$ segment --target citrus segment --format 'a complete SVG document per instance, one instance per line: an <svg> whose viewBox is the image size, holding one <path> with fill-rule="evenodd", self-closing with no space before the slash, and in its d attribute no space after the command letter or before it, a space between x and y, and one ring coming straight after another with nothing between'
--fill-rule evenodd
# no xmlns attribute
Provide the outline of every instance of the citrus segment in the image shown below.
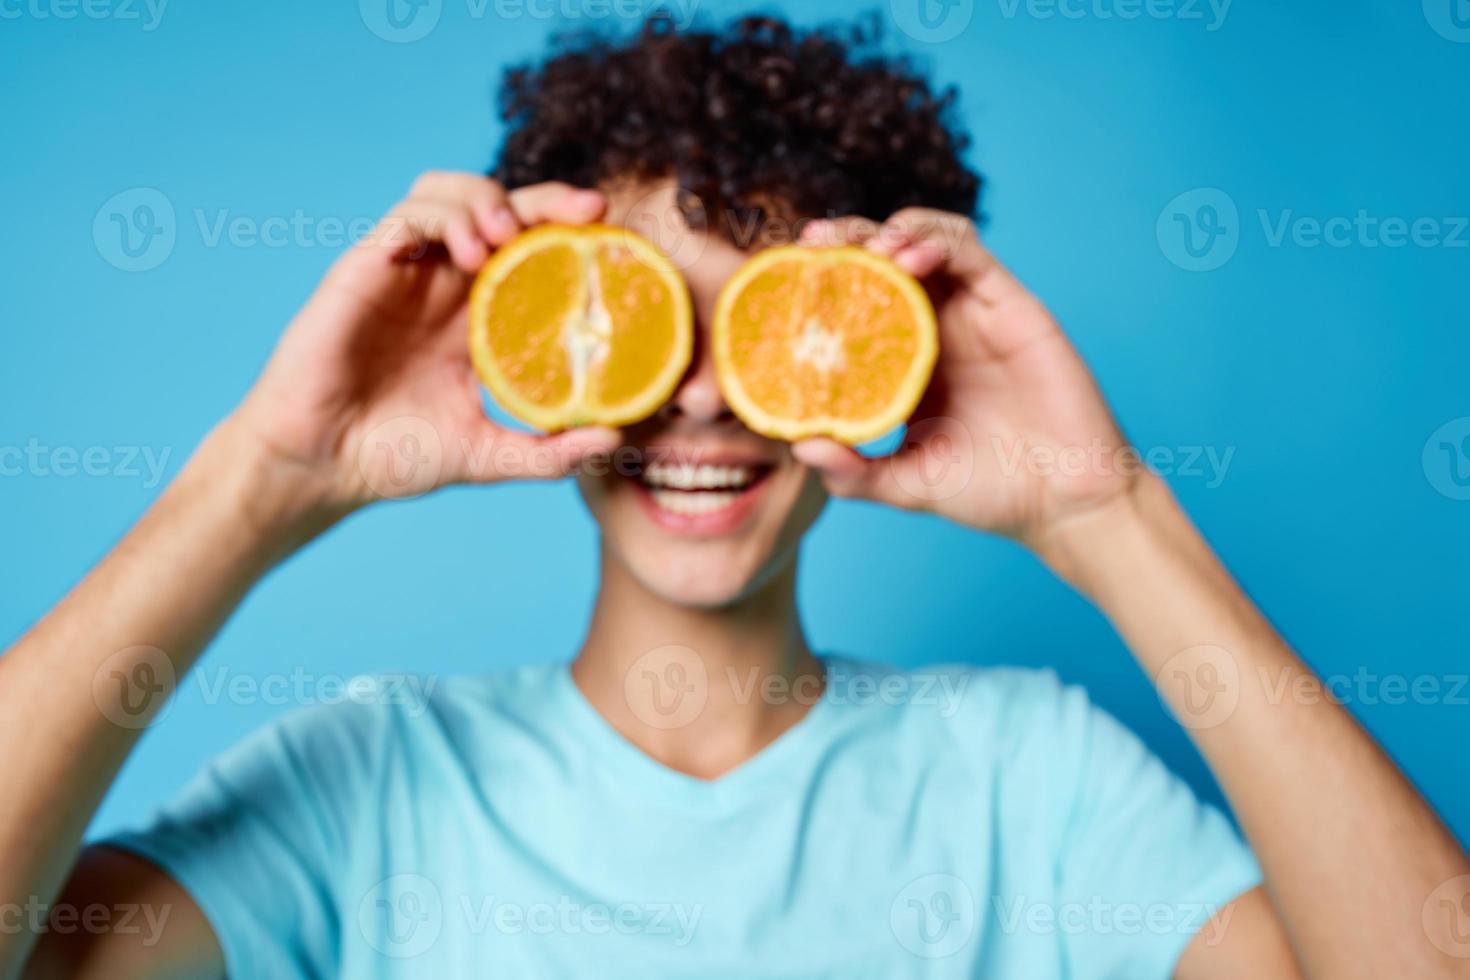
<svg viewBox="0 0 1470 980"><path fill-rule="evenodd" d="M647 417L668 399L686 370L692 353L692 313L687 291L678 270L650 242L624 229L601 225L577 226L547 225L528 231L497 252L480 272L472 288L469 310L471 359L480 378L501 405L523 421L549 431L585 424L625 425Z"/></svg>
<svg viewBox="0 0 1470 980"><path fill-rule="evenodd" d="M639 394L656 385L667 364L668 352L680 347L681 316L677 302L688 295L681 289L671 290L662 276L623 245L605 247L596 254L596 282L607 315L610 338L608 358L594 371L595 386L590 395L599 406L618 406L637 400ZM688 330L687 313L682 328Z"/></svg>
<svg viewBox="0 0 1470 980"><path fill-rule="evenodd" d="M716 307L713 329L715 360L722 388L731 407L752 430L788 441L823 434L853 445L882 435L909 418L928 383L939 348L933 308L919 283L888 260L858 247L810 248L791 246L768 250L749 261L723 289Z"/></svg>
<svg viewBox="0 0 1470 980"><path fill-rule="evenodd" d="M486 303L487 321L499 327L486 333L488 348L507 384L518 399L541 405L554 406L564 405L572 393L573 381L562 338L563 324L587 302L580 255L569 245L556 245L527 255L523 261L508 270L500 287L489 294Z"/></svg>

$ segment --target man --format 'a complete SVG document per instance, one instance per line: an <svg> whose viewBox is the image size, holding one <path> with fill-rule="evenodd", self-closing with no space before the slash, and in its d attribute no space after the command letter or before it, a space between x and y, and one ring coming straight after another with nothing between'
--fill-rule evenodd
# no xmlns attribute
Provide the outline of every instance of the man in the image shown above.
<svg viewBox="0 0 1470 980"><path fill-rule="evenodd" d="M345 253L289 328L257 384L119 547L0 661L0 738L10 769L0 811L0 902L155 910L159 930L31 928L0 934L4 972L48 976L542 976L1467 977L1470 963L1435 926L1432 897L1470 870L1459 846L1371 739L1330 698L1268 699L1265 678L1315 680L1238 588L1157 477L1138 471L1093 379L1045 308L983 247L974 229L979 180L963 166L950 103L899 63L864 57L863 43L757 18L718 34L673 34L658 20L629 42L583 42L508 78L504 111L511 128L495 178L428 173L370 237ZM134 681L157 687L186 670L253 583L328 527L371 501L446 484L574 475L601 532L601 583L586 639L570 665L445 682L416 704L358 704L293 714L218 760L149 827L82 850L84 827L136 738ZM797 228L803 244L856 243L891 257L927 285L941 319L941 364L902 450L874 461L823 439L787 446L747 431L726 408L704 345L668 406L629 430L530 436L486 420L464 345L469 280L493 251L536 223L596 220L650 230L680 262L704 332L718 291L758 244ZM1108 615L1191 730L1238 814L1251 850L1115 723L1048 674L955 668L908 676L813 653L805 643L795 599L797 545L831 493L931 512L1021 542ZM1011 470L989 449L996 441L1053 452L1089 449L1087 473ZM679 522L660 500L673 493L726 500L728 521ZM416 432L443 452L404 481L391 449ZM933 494L924 466L942 448L969 478ZM1215 698L1196 701L1176 676L1208 680Z"/></svg>

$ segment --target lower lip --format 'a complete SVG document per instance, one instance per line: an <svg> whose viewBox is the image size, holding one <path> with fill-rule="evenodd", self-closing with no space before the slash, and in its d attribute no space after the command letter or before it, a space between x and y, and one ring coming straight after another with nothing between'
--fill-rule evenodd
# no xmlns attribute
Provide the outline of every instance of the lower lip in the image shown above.
<svg viewBox="0 0 1470 980"><path fill-rule="evenodd" d="M739 528L751 514L758 499L770 481L770 475L766 474L746 490L740 493L732 503L718 510L695 514L677 513L658 507L649 488L636 478L631 480L640 503L652 520L661 527L677 534L693 536L712 536L729 533Z"/></svg>

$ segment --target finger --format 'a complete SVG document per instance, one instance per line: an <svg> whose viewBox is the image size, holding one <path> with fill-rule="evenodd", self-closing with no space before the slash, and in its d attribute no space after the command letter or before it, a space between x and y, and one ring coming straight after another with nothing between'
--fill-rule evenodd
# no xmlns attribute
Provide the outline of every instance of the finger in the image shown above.
<svg viewBox="0 0 1470 980"><path fill-rule="evenodd" d="M924 241L906 246L892 256L894 262L915 278L924 279L945 266L948 257L943 247L938 242Z"/></svg>
<svg viewBox="0 0 1470 980"><path fill-rule="evenodd" d="M880 224L872 219L861 216L848 216L839 218L815 220L806 224L799 235L798 243L803 245L820 246L863 245L880 231Z"/></svg>
<svg viewBox="0 0 1470 980"><path fill-rule="evenodd" d="M548 222L563 222L577 224L592 222L604 214L607 204L605 196L600 191L578 188L559 182L548 182L519 188L510 192L508 199L510 207L523 227Z"/></svg>
<svg viewBox="0 0 1470 980"><path fill-rule="evenodd" d="M894 479L888 458L874 459L864 457L849 447L825 438L813 438L794 443L792 451L797 461L818 472L828 492L838 497L869 500L907 508L915 502L901 491Z"/></svg>
<svg viewBox="0 0 1470 980"><path fill-rule="evenodd" d="M463 172L432 171L421 175L411 189L410 198L433 200L464 207L470 212L481 235L491 246L498 247L507 243L520 232L522 226L509 206L507 193L497 181L481 175Z"/></svg>
<svg viewBox="0 0 1470 980"><path fill-rule="evenodd" d="M467 482L490 483L512 480L547 480L563 478L577 472L586 460L598 454L611 454L623 441L619 430L600 427L582 427L551 435L540 435L505 429L487 419L485 423L486 442L474 456L468 467Z"/></svg>
<svg viewBox="0 0 1470 980"><path fill-rule="evenodd" d="M395 258L422 258L427 246L442 242L456 266L469 273L475 273L489 257L489 245L481 236L467 209L439 202L421 199L409 199L390 212L364 241L369 247L385 249Z"/></svg>
<svg viewBox="0 0 1470 980"><path fill-rule="evenodd" d="M620 430L601 426L587 426L568 430L547 438L547 442L552 448L554 457L559 461L560 469L557 476L573 475L591 458L610 455L623 444L623 436Z"/></svg>
<svg viewBox="0 0 1470 980"><path fill-rule="evenodd" d="M906 208L892 215L877 234L867 241L867 248L894 259L910 271L923 268L925 276L943 266L952 274L963 279L978 280L993 264L993 259L980 242L972 220L962 215L922 208Z"/></svg>

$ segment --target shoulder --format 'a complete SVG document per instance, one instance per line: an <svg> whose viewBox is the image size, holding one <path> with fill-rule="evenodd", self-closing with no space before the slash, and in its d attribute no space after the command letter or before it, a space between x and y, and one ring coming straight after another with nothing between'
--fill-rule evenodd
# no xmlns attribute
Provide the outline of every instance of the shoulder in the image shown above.
<svg viewBox="0 0 1470 980"><path fill-rule="evenodd" d="M1066 746L1084 747L1097 710L1080 687L1064 684L1053 670L953 663L901 668L843 658L828 660L828 696L839 705L861 708L869 705L886 723L935 742L934 748L949 747L973 756L1004 759L1042 753L1055 757Z"/></svg>
<svg viewBox="0 0 1470 980"><path fill-rule="evenodd" d="M222 760L268 759L306 770L328 769L344 776L382 770L396 760L442 747L474 742L498 729L517 730L525 719L537 717L552 692L557 666L529 666L476 676L394 673L366 674L347 679L338 690L285 714L250 735Z"/></svg>
<svg viewBox="0 0 1470 980"><path fill-rule="evenodd" d="M845 693L850 701L860 702L867 693L869 700L916 709L934 706L943 709L945 718L979 714L989 718L1011 718L1073 710L1088 703L1086 695L1079 687L1064 684L1053 670L1045 669L954 663L901 667L840 657L828 658L828 683L835 699Z"/></svg>

